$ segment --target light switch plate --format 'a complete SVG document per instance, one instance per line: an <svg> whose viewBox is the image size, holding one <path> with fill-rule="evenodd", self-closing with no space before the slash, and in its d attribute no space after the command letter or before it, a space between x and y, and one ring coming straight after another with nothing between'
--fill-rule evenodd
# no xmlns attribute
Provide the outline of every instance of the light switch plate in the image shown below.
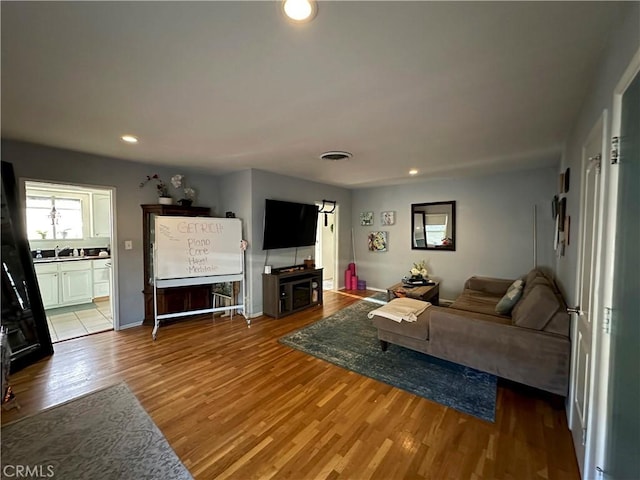
<svg viewBox="0 0 640 480"><path fill-rule="evenodd" d="M132 247L132 242L131 240L127 240L125 241L124 242L124 246L125 250L132 250L133 246Z"/></svg>

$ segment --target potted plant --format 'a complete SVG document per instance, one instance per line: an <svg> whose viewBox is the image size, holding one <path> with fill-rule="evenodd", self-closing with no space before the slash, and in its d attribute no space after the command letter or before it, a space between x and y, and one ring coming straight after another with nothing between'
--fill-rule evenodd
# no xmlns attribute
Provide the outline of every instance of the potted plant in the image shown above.
<svg viewBox="0 0 640 480"><path fill-rule="evenodd" d="M428 277L428 272L426 259L421 261L413 264L413 269L412 267L410 271L411 275L411 280L426 280Z"/></svg>
<svg viewBox="0 0 640 480"><path fill-rule="evenodd" d="M145 180L139 184L140 188L144 187L147 183L155 181L158 194L158 201L160 204L169 205L173 204L173 199L168 192L168 188L166 184L158 175L157 173L152 176L147 176Z"/></svg>
<svg viewBox="0 0 640 480"><path fill-rule="evenodd" d="M196 193L194 189L186 186L186 180L184 175L178 174L172 177L171 180L172 185L177 189L182 188L183 193L183 197L178 200L178 204L182 206L191 206L195 198Z"/></svg>

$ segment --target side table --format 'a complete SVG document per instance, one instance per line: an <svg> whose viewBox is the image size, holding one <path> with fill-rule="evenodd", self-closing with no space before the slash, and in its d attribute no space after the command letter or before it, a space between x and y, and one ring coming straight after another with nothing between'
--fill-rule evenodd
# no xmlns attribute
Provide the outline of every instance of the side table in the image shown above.
<svg viewBox="0 0 640 480"><path fill-rule="evenodd" d="M435 284L420 286L415 286L411 288L404 287L404 283L400 282L387 288L387 301L399 297L398 292L403 293L406 297L429 302L433 305L438 306L439 304L439 282L435 282Z"/></svg>

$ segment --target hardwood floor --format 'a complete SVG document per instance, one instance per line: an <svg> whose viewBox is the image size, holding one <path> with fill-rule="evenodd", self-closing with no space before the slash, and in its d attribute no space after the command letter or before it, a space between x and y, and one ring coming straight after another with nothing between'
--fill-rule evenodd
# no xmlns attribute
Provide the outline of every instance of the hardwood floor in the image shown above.
<svg viewBox="0 0 640 480"><path fill-rule="evenodd" d="M22 409L2 412L2 424L122 380L127 383L196 479L313 478L344 479L423 479L579 479L579 474L563 407L541 393L505 384L499 386L495 423L489 423L330 364L278 343L279 337L359 300L355 297L326 291L323 306L277 320L267 317L254 318L249 329L241 316L187 320L161 327L156 343L151 340L150 326L107 332L55 344L55 355L12 376L10 380Z"/></svg>

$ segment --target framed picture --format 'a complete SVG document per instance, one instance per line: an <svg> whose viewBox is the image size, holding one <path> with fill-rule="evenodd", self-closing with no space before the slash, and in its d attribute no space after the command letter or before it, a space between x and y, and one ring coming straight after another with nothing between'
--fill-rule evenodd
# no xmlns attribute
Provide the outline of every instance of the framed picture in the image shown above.
<svg viewBox="0 0 640 480"><path fill-rule="evenodd" d="M377 252L386 252L388 247L387 231L378 231L376 232L370 232L368 236L368 247L370 251Z"/></svg>
<svg viewBox="0 0 640 480"><path fill-rule="evenodd" d="M373 224L373 219L374 215L373 212L361 212L360 215L360 222L361 226L372 226Z"/></svg>
<svg viewBox="0 0 640 480"><path fill-rule="evenodd" d="M569 192L570 184L570 168L567 168L565 172L564 173L564 178L563 193L565 193Z"/></svg>
<svg viewBox="0 0 640 480"><path fill-rule="evenodd" d="M381 212L381 225L385 226L390 225L394 225L395 223L395 211L383 211L385 212Z"/></svg>
<svg viewBox="0 0 640 480"><path fill-rule="evenodd" d="M565 227L566 205L566 198L562 198L559 203L558 218L558 227L559 231L563 232Z"/></svg>
<svg viewBox="0 0 640 480"><path fill-rule="evenodd" d="M559 175L558 184L558 192L560 193L564 193L565 182L564 177L564 173L560 173Z"/></svg>

